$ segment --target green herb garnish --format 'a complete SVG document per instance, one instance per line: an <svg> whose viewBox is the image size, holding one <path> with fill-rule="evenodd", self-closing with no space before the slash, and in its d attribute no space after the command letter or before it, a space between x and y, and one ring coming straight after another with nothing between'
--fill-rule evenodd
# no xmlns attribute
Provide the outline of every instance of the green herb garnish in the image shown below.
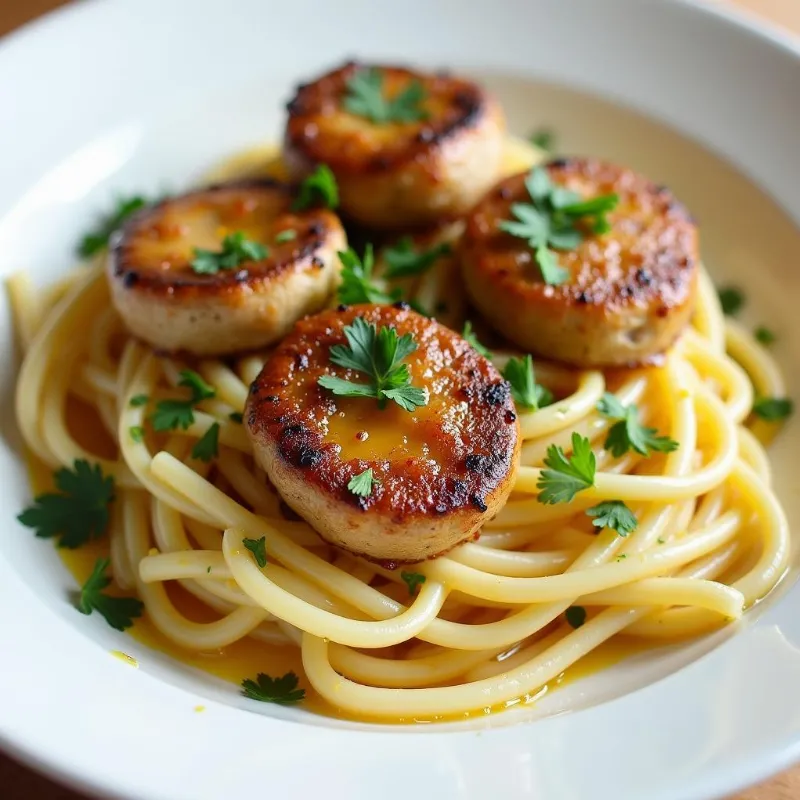
<svg viewBox="0 0 800 800"><path fill-rule="evenodd" d="M756 340L764 346L768 346L775 342L777 338L776 334L771 330L764 326L760 326L755 329L754 334Z"/></svg>
<svg viewBox="0 0 800 800"><path fill-rule="evenodd" d="M191 263L191 267L194 272L200 274L216 274L220 271L238 268L243 262L263 260L269 256L269 249L263 245L247 239L242 231L238 231L224 236L221 251L214 251L198 248L194 248L194 258Z"/></svg>
<svg viewBox="0 0 800 800"><path fill-rule="evenodd" d="M114 498L114 477L104 475L99 464L92 465L84 459L74 460L73 469L61 468L54 473L54 481L59 493L45 493L34 497L34 504L18 515L18 519L23 525L35 529L37 537L46 538L59 537L58 546L73 549L101 536L106 530L109 518L109 507Z"/></svg>
<svg viewBox="0 0 800 800"><path fill-rule="evenodd" d="M244 547L252 553L255 561L260 568L264 568L267 563L265 536L263 536L258 539L244 538L243 543Z"/></svg>
<svg viewBox="0 0 800 800"><path fill-rule="evenodd" d="M610 419L617 420L609 430L603 447L618 459L631 449L643 456L650 456L652 451L668 453L678 449L679 443L667 436L658 436L655 428L646 427L640 423L637 407L633 404L626 407L612 393L605 393L597 405L597 410Z"/></svg>
<svg viewBox="0 0 800 800"><path fill-rule="evenodd" d="M637 528L638 522L634 514L624 502L619 500L613 500L600 503L586 510L588 516L593 517L592 524L601 529L609 528L617 532L620 536L625 537Z"/></svg>
<svg viewBox="0 0 800 800"><path fill-rule="evenodd" d="M729 316L733 316L737 314L745 304L745 297L741 290L735 287L723 287L718 290L718 295L723 313Z"/></svg>
<svg viewBox="0 0 800 800"><path fill-rule="evenodd" d="M348 305L363 304L372 304L387 305L398 301L401 296L400 290L395 290L392 294L388 294L373 282L372 276L374 265L374 253L372 244L366 244L363 259L351 248L338 254L342 265L341 282L338 291L338 298L340 302Z"/></svg>
<svg viewBox="0 0 800 800"><path fill-rule="evenodd" d="M187 388L191 391L191 397L185 400L177 399L169 399L159 401L150 417L154 430L159 431L174 430L178 428L186 430L194 423L194 406L201 401L215 397L215 389L203 380L199 374L191 370L182 370L180 374L179 386Z"/></svg>
<svg viewBox="0 0 800 800"><path fill-rule="evenodd" d="M753 405L752 412L760 418L769 421L780 421L785 419L791 415L793 411L793 401L787 398L763 397L756 399Z"/></svg>
<svg viewBox="0 0 800 800"><path fill-rule="evenodd" d="M146 405L149 401L148 396L144 394L134 395L130 400L130 407L140 407Z"/></svg>
<svg viewBox="0 0 800 800"><path fill-rule="evenodd" d="M303 180L299 187L298 195L292 206L294 210L304 210L313 206L320 206L335 209L339 203L339 197L338 186L334 174L326 164L320 164L310 175Z"/></svg>
<svg viewBox="0 0 800 800"><path fill-rule="evenodd" d="M563 284L569 277L568 271L559 265L554 250L575 250L585 238L584 230L576 226L579 221L590 220L593 234L606 233L610 228L606 215L615 208L618 202L617 194L608 194L584 200L576 193L553 184L546 170L536 166L524 180L531 203L513 203L510 210L516 219L499 222L499 227L514 236L525 239L533 251L544 282L550 285Z"/></svg>
<svg viewBox="0 0 800 800"><path fill-rule="evenodd" d="M473 329L471 321L466 320L462 332L462 336L474 350L487 359L491 359L492 355L491 351L479 341L476 334Z"/></svg>
<svg viewBox="0 0 800 800"><path fill-rule="evenodd" d="M547 388L536 383L532 355L528 354L521 358L510 358L502 372L503 376L511 385L512 395L516 404L531 410L536 410L553 403L553 395Z"/></svg>
<svg viewBox="0 0 800 800"><path fill-rule="evenodd" d="M384 76L381 70L375 68L359 69L347 82L346 87L347 91L343 103L344 110L352 114L363 117L375 124L384 124L392 122L408 123L426 120L430 114L421 106L428 93L420 81L412 80L401 92L389 99L384 92L383 82Z"/></svg>
<svg viewBox="0 0 800 800"><path fill-rule="evenodd" d="M97 227L83 237L80 242L77 249L80 257L87 258L93 256L107 246L110 237L123 223L132 214L148 205L148 201L143 197L138 195L126 198L119 198L115 209L99 221Z"/></svg>
<svg viewBox="0 0 800 800"><path fill-rule="evenodd" d="M438 243L427 249L416 249L411 237L407 236L402 238L394 245L385 249L384 256L387 267L385 272L386 278L397 278L421 274L431 267L441 256L450 253L452 248L449 243L445 242Z"/></svg>
<svg viewBox="0 0 800 800"><path fill-rule="evenodd" d="M233 412L229 414L229 418L232 422L241 424L243 421L243 414L239 412Z"/></svg>
<svg viewBox="0 0 800 800"><path fill-rule="evenodd" d="M220 427L219 423L214 422L194 445L191 452L191 458L205 462L209 462L218 455L218 443Z"/></svg>
<svg viewBox="0 0 800 800"><path fill-rule="evenodd" d="M273 678L263 673L258 673L256 680L248 679L242 681L243 695L247 698L263 702L270 702L285 705L297 703L305 699L305 690L297 688L299 680L296 674L290 671L281 677Z"/></svg>
<svg viewBox="0 0 800 800"><path fill-rule="evenodd" d="M368 384L360 384L330 375L324 375L318 379L319 385L340 396L377 398L379 408L384 408L387 400L392 400L409 412L428 403L426 390L411 385L408 365L400 363L418 348L411 333L398 337L396 330L390 327L383 327L378 331L374 325L357 316L351 325L344 326L344 333L349 345L335 345L330 348L330 359L332 363L368 375Z"/></svg>
<svg viewBox="0 0 800 800"><path fill-rule="evenodd" d="M424 584L426 580L426 576L423 574L415 572L401 571L401 578L406 583L410 595L413 596L417 594L422 584Z"/></svg>
<svg viewBox="0 0 800 800"><path fill-rule="evenodd" d="M555 133L551 130L544 127L533 132L529 137L529 141L538 148L548 153L554 152L555 146Z"/></svg>
<svg viewBox="0 0 800 800"><path fill-rule="evenodd" d="M368 468L367 470L351 478L347 485L348 490L353 494L362 497L367 497L371 495L375 481L372 468Z"/></svg>
<svg viewBox="0 0 800 800"><path fill-rule="evenodd" d="M538 501L545 504L570 503L577 493L593 486L596 472L596 460L589 439L573 431L572 436L572 455L567 457L561 447L552 444L548 449L544 463L547 468L542 471L536 485L540 491Z"/></svg>
<svg viewBox="0 0 800 800"><path fill-rule="evenodd" d="M134 618L140 617L145 606L139 599L131 597L117 597L104 594L102 590L111 585L111 578L107 577L105 573L111 562L108 558L98 558L91 574L82 587L79 595L77 608L81 613L89 615L94 611L98 611L112 628L123 631L132 625Z"/></svg>
<svg viewBox="0 0 800 800"><path fill-rule="evenodd" d="M579 628L586 622L587 613L584 607L580 606L570 606L565 612L565 616L566 620L571 627L575 629Z"/></svg>
<svg viewBox="0 0 800 800"><path fill-rule="evenodd" d="M279 244L294 240L297 238L297 234L296 230L292 229L285 229L276 234L275 239L275 243Z"/></svg>
<svg viewBox="0 0 800 800"><path fill-rule="evenodd" d="M139 426L131 426L129 429L129 434L132 440L136 443L140 443L144 440L145 432L143 427Z"/></svg>

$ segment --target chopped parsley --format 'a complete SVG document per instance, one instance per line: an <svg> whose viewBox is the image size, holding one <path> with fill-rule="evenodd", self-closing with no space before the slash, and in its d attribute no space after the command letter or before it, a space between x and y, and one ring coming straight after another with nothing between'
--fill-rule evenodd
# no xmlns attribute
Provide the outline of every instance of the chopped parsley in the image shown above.
<svg viewBox="0 0 800 800"><path fill-rule="evenodd" d="M263 673L258 673L256 680L248 679L242 681L242 694L247 698L263 702L270 702L285 705L297 703L305 699L305 689L297 689L299 680L296 674L292 670L281 677L273 678Z"/></svg>
<svg viewBox="0 0 800 800"><path fill-rule="evenodd" d="M326 164L319 164L311 174L303 180L299 187L298 195L292 206L294 210L304 210L313 206L320 206L335 209L339 203L339 197L338 186L334 174Z"/></svg>
<svg viewBox="0 0 800 800"><path fill-rule="evenodd" d="M348 490L354 495L362 497L367 497L371 495L373 489L373 485L377 482L374 478L372 467L350 479L347 485Z"/></svg>
<svg viewBox="0 0 800 800"><path fill-rule="evenodd" d="M243 540L243 544L253 555L255 561L260 568L264 568L267 563L265 536L263 536L258 539L244 538Z"/></svg>
<svg viewBox="0 0 800 800"><path fill-rule="evenodd" d="M139 426L131 426L129 429L129 434L132 440L136 443L141 443L144 439L145 432L143 427Z"/></svg>
<svg viewBox="0 0 800 800"><path fill-rule="evenodd" d="M544 463L547 468L542 471L536 485L540 491L538 501L545 504L567 503L572 501L577 493L594 485L596 466L596 460L589 439L573 431L572 436L572 455L568 457L558 445L550 445Z"/></svg>
<svg viewBox="0 0 800 800"><path fill-rule="evenodd" d="M745 299L744 295L740 289L732 287L723 287L718 290L718 294L722 310L725 315L732 316L736 315L745 304Z"/></svg>
<svg viewBox="0 0 800 800"><path fill-rule="evenodd" d="M77 607L82 614L90 615L94 611L99 612L110 626L116 630L123 631L132 625L134 618L140 617L145 606L139 599L131 597L117 597L105 594L101 591L110 585L112 579L104 575L111 562L108 558L98 558L91 574L82 587L79 595Z"/></svg>
<svg viewBox="0 0 800 800"><path fill-rule="evenodd" d="M187 388L191 391L191 397L185 400L179 399L168 399L157 402L155 409L149 418L155 431L166 431L180 428L186 431L194 422L194 406L202 400L215 397L215 389L205 382L199 374L191 370L182 370L180 374L179 386Z"/></svg>
<svg viewBox="0 0 800 800"><path fill-rule="evenodd" d="M391 98L386 96L383 85L384 77L382 70L374 68L358 69L347 81L343 107L347 112L367 119L371 122L379 125L393 122L406 123L421 121L427 119L430 114L421 106L427 94L421 82L417 80L411 80L404 89Z"/></svg>
<svg viewBox="0 0 800 800"><path fill-rule="evenodd" d="M352 324L344 326L344 332L348 345L335 345L330 348L331 363L368 375L368 384L358 383L330 375L324 375L318 379L319 385L340 396L377 398L379 408L384 408L387 400L392 400L409 412L428 403L426 390L411 385L408 365L401 362L418 348L411 333L398 337L395 328L385 326L378 330L374 324L368 323L361 317L356 317Z"/></svg>
<svg viewBox="0 0 800 800"><path fill-rule="evenodd" d="M545 128L541 128L530 134L529 139L530 142L539 149L549 153L553 152L555 148L555 134L551 129Z"/></svg>
<svg viewBox="0 0 800 800"><path fill-rule="evenodd" d="M191 458L205 462L209 462L218 455L218 443L220 427L219 423L214 422L194 445L191 452Z"/></svg>
<svg viewBox="0 0 800 800"><path fill-rule="evenodd" d="M531 410L536 410L553 403L553 394L545 387L536 383L532 355L528 354L521 358L510 358L502 372L503 376L510 384L513 398L516 404Z"/></svg>
<svg viewBox="0 0 800 800"><path fill-rule="evenodd" d="M296 230L292 229L285 229L276 234L275 239L275 243L279 244L295 240L297 238L297 234Z"/></svg>
<svg viewBox="0 0 800 800"><path fill-rule="evenodd" d="M362 304L382 304L387 305L398 301L401 296L400 290L395 290L392 294L388 294L373 282L372 276L374 264L374 252L371 244L366 244L363 259L351 248L338 254L342 265L341 282L338 291L338 298L341 303L349 305Z"/></svg>
<svg viewBox="0 0 800 800"><path fill-rule="evenodd" d="M149 401L148 396L144 394L134 395L130 400L130 407L140 407L146 405Z"/></svg>
<svg viewBox="0 0 800 800"><path fill-rule="evenodd" d="M565 612L565 616L566 620L571 627L575 629L579 628L586 622L587 613L584 607L580 606L570 606Z"/></svg>
<svg viewBox="0 0 800 800"><path fill-rule="evenodd" d="M491 351L479 341L473 329L471 321L466 320L462 332L462 336L474 350L487 359L491 359L492 355Z"/></svg>
<svg viewBox="0 0 800 800"><path fill-rule="evenodd" d="M614 457L619 458L632 449L646 458L652 451L668 453L679 448L679 443L667 436L658 436L655 428L646 427L640 423L637 407L633 404L626 407L612 393L605 393L597 404L597 410L606 417L616 421L609 430L603 448L610 451Z"/></svg>
<svg viewBox="0 0 800 800"><path fill-rule="evenodd" d="M220 271L234 269L248 261L259 261L268 257L270 249L263 245L247 239L242 231L237 231L224 237L221 251L214 251L198 248L194 248L194 257L191 263L191 267L194 272L200 274L216 274Z"/></svg>
<svg viewBox="0 0 800 800"><path fill-rule="evenodd" d="M385 249L384 256L387 267L385 273L387 278L395 278L419 275L427 270L442 256L451 252L451 247L449 243L445 242L438 243L427 249L416 249L411 236L405 236L392 246Z"/></svg>
<svg viewBox="0 0 800 800"><path fill-rule="evenodd" d="M239 412L233 412L229 414L229 418L232 422L241 424L243 421L243 414Z"/></svg>
<svg viewBox="0 0 800 800"><path fill-rule="evenodd" d="M426 576L420 573L407 571L401 571L401 578L406 584L410 595L413 596L417 594L422 584L424 584L426 580Z"/></svg>
<svg viewBox="0 0 800 800"><path fill-rule="evenodd" d="M525 180L531 203L515 203L510 207L515 219L500 222L498 227L514 236L525 239L533 251L544 282L550 285L560 285L568 279L569 272L559 265L554 250L575 250L585 238L584 229L576 224L580 221L590 220L592 233L601 234L611 229L606 215L617 206L618 197L615 193L584 199L576 193L553 184L546 169L535 166Z"/></svg>
<svg viewBox="0 0 800 800"><path fill-rule="evenodd" d="M134 213L148 205L148 201L142 196L136 195L130 197L118 199L115 209L99 221L96 227L82 238L77 249L79 257L88 258L96 254L106 247L112 234Z"/></svg>
<svg viewBox="0 0 800 800"><path fill-rule="evenodd" d="M73 469L61 468L54 473L54 481L58 492L45 493L34 497L34 504L18 515L18 519L23 525L35 529L37 537L46 538L59 537L58 546L74 549L105 534L109 519L109 507L114 498L114 477L104 475L99 464L92 465L85 459L74 460Z"/></svg>
<svg viewBox="0 0 800 800"><path fill-rule="evenodd" d="M762 397L756 399L753 405L752 412L758 417L767 421L780 421L789 417L793 411L793 401L788 398Z"/></svg>
<svg viewBox="0 0 800 800"><path fill-rule="evenodd" d="M592 524L601 529L609 528L617 532L620 536L624 537L636 530L638 522L635 516L628 506L621 499L602 502L586 510L588 516L593 517Z"/></svg>
<svg viewBox="0 0 800 800"><path fill-rule="evenodd" d="M775 332L764 326L760 326L755 329L754 334L756 340L764 346L768 346L775 342L777 338Z"/></svg>

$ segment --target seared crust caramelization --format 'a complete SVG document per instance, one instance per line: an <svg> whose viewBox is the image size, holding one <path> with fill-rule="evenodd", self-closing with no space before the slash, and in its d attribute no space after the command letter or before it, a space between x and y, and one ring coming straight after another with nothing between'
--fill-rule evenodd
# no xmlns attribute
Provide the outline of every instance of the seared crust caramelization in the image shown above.
<svg viewBox="0 0 800 800"><path fill-rule="evenodd" d="M673 344L690 319L694 304L699 263L698 231L687 209L668 191L630 170L595 159L577 158L552 161L546 168L552 182L589 198L608 193L619 195L619 205L608 215L611 231L599 236L586 231L586 239L574 250L556 253L559 265L569 271L569 279L559 286L544 283L532 250L525 241L498 228L500 221L512 219L512 203L530 203L522 173L503 181L489 193L468 218L460 252L464 278L472 302L503 335L528 352L584 367L629 366L652 362Z"/></svg>
<svg viewBox="0 0 800 800"><path fill-rule="evenodd" d="M323 308L336 283L339 267L337 252L346 248L346 236L337 216L326 210L291 211L293 193L288 187L270 179L215 186L170 198L133 216L113 240L108 265L108 275L114 303L130 331L160 351L184 351L200 355L218 355L265 346L282 337L301 316ZM211 274L199 274L191 268L196 248L220 252L225 236L239 232L267 249L267 257L257 261L249 260Z"/></svg>
<svg viewBox="0 0 800 800"><path fill-rule="evenodd" d="M256 457L286 502L327 540L350 551L384 564L417 562L437 555L472 536L509 496L519 458L519 428L509 387L492 364L449 329L408 309L388 306L357 306L304 319L276 349L251 388L244 417ZM343 328L358 316L379 327L393 326L399 335L411 333L419 348L407 358L412 385L426 388L430 402L410 413L391 401L382 411L373 398L338 397L317 384L321 375L332 375L363 383L365 376L330 363L330 346L345 343ZM371 468L375 479L370 496L360 497L348 489L349 480Z"/></svg>
<svg viewBox="0 0 800 800"><path fill-rule="evenodd" d="M330 166L338 181L343 213L369 226L391 228L428 223L443 216L460 214L471 208L499 176L505 124L500 106L477 85L469 81L441 74L424 74L397 67L375 67L349 63L299 88L287 107L289 113L285 135L285 157L291 173L300 178L320 162ZM376 124L364 117L349 113L344 106L348 83L360 70L379 69L385 96L395 97L415 81L425 90L421 106L427 118L411 122L391 122Z"/></svg>

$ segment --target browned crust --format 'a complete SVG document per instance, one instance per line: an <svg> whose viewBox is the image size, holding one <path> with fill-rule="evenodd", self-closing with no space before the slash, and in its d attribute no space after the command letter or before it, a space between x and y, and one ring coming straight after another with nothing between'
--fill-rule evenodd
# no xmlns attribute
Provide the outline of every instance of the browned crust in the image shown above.
<svg viewBox="0 0 800 800"><path fill-rule="evenodd" d="M126 289L152 297L176 301L209 297L219 300L226 298L232 303L239 296L273 290L277 282L299 272L312 272L324 266L318 256L330 231L342 229L338 218L326 209L290 210L296 187L270 179L240 181L207 187L161 201L134 214L112 238L108 263L108 276ZM159 223L166 211L179 211L194 205L213 203L221 204L229 210L238 203L263 203L279 228L297 230L297 238L281 245L270 244L270 255L264 260L247 262L246 267L220 271L215 274L198 274L191 270L189 260L183 257L163 266L142 264L137 253L137 241L144 237L157 238L165 234Z"/></svg>
<svg viewBox="0 0 800 800"><path fill-rule="evenodd" d="M603 237L590 236L575 250L557 254L559 264L569 270L571 278L559 287L545 284L526 242L499 229L498 222L512 218L511 205L516 202L530 202L524 183L525 173L509 177L493 189L468 217L461 248L475 270L493 282L515 302L527 304L534 315L538 307L582 307L582 313L602 319L610 313L624 312L626 307L647 306L659 317L667 316L672 309L684 306L692 297L699 261L698 230L686 207L667 189L626 168L592 158L569 158L550 162L546 167L553 183L594 195L617 192L621 202L609 216L612 230Z"/></svg>
<svg viewBox="0 0 800 800"><path fill-rule="evenodd" d="M443 326L404 307L356 306L344 310L329 311L301 320L277 348L252 386L244 415L249 432L256 443L266 440L275 444L282 458L309 486L352 508L376 512L399 526L426 517L440 518L464 512L482 513L492 506L495 493L504 488L518 456L519 432L509 386L489 361L479 355L459 336ZM426 438L449 456L444 464L416 457L393 463L387 460L339 459L339 445L324 442L319 410L323 408L329 416L350 403L374 403L371 399L340 398L316 384L318 377L325 373L358 380L364 378L330 363L328 355L331 345L345 343L343 327L359 316L379 326L393 325L400 335L411 332L420 347L408 360L413 385L427 385L433 379L447 390L436 396L444 408L466 402L468 423L461 429L452 431L432 409L420 409ZM371 467L379 481L368 498L355 497L346 487L351 478ZM304 392L296 394L286 389L296 384L300 374L304 372ZM424 369L431 369L434 377L423 380Z"/></svg>
<svg viewBox="0 0 800 800"><path fill-rule="evenodd" d="M349 62L309 83L299 86L294 97L287 104L288 117L285 135L286 158L304 163L326 163L336 172L352 174L380 174L413 162L417 164L429 161L433 170L439 159L433 158L444 145L465 130L476 128L492 111L492 102L483 89L473 82L448 75L420 73L403 67L371 65ZM328 119L334 115L347 113L342 104L346 91L347 82L359 69L378 68L383 72L385 84L407 85L412 79L421 82L428 93L423 106L429 113L429 120L393 125L394 134L378 148L364 137L363 131L356 129L346 136L337 126L335 133L330 133Z"/></svg>

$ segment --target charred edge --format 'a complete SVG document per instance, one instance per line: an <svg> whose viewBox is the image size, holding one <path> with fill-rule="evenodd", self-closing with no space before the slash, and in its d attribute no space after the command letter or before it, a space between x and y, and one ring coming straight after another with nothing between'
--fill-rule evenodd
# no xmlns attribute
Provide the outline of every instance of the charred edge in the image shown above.
<svg viewBox="0 0 800 800"><path fill-rule="evenodd" d="M482 512L486 511L488 507L484 501L480 496L476 494L471 494L470 499L472 505Z"/></svg>
<svg viewBox="0 0 800 800"><path fill-rule="evenodd" d="M481 475L492 480L499 480L505 473L504 459L497 451L489 455L475 454L471 454L466 457L465 462L466 469L471 472Z"/></svg>
<svg viewBox="0 0 800 800"><path fill-rule="evenodd" d="M345 312L349 310L349 306L347 304L341 303L336 308L337 312Z"/></svg>
<svg viewBox="0 0 800 800"><path fill-rule="evenodd" d="M401 300L392 304L392 307L399 310L406 311L410 310L411 306L408 302Z"/></svg>
<svg viewBox="0 0 800 800"><path fill-rule="evenodd" d="M133 270L126 271L122 271L122 283L125 288L130 288L134 286L139 282L140 278L139 273ZM119 265L116 269L120 269Z"/></svg>
<svg viewBox="0 0 800 800"><path fill-rule="evenodd" d="M552 168L556 169L568 167L573 163L575 159L569 158L562 157L550 160L546 165L548 168Z"/></svg>
<svg viewBox="0 0 800 800"><path fill-rule="evenodd" d="M483 394L484 402L491 406L497 406L506 404L510 397L510 384L504 380L497 383L491 384L484 389Z"/></svg>
<svg viewBox="0 0 800 800"><path fill-rule="evenodd" d="M509 409L505 411L504 419L507 424L511 424L515 422L517 418L516 414L513 410Z"/></svg>

